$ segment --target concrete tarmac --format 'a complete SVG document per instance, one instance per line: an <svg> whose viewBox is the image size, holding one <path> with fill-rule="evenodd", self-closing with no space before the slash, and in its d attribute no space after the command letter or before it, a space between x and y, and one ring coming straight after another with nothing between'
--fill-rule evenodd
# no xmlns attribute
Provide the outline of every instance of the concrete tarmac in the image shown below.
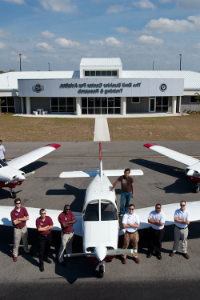
<svg viewBox="0 0 200 300"><path fill-rule="evenodd" d="M179 252L172 258L168 256L173 244L173 226L166 227L162 252L163 259L159 262L154 256L149 259L146 258L147 246L147 229L140 233L139 254L140 264L135 264L131 257L127 259L127 265L122 265L119 256L111 262L106 264L106 271L103 279L99 279L94 265L84 257L65 259L68 267L64 268L57 263L57 255L60 244L60 232L53 232L53 242L50 253L50 258L54 261L50 265L46 263L44 273L40 272L38 267L37 244L37 234L35 229L29 229L29 243L34 255L31 257L25 254L21 245L17 264L12 261L13 228L0 226L0 262L1 294L6 299L12 299L14 290L17 299L25 293L31 300L37 295L37 299L56 298L62 297L64 293L70 292L70 297L86 299L102 298L107 299L113 297L120 299L125 299L133 296L137 299L152 299L159 296L163 299L170 299L192 297L196 299L200 289L197 282L200 277L199 258L200 239L199 220L189 225L188 253L191 258L187 261ZM99 144L94 142L76 143L62 142L61 148L23 169L27 172L35 170L35 174L28 177L22 185L16 188L17 196L21 198L23 206L49 209L62 209L66 202L70 204L72 210L81 212L84 199L85 190L92 179L88 178L66 179L57 178L62 171L90 170L99 169L98 150ZM135 195L132 201L138 208L151 206L157 203L166 204L183 201L199 201L200 194L193 193L194 183L188 181L187 177L182 173L174 172L174 168L185 168L183 165L160 155L142 146L145 142L108 142L102 143L103 155L103 165L105 169L123 169L127 167L135 169L142 168L144 176L134 177L135 187ZM46 143L5 143L7 158L11 159L42 146ZM200 142L186 142L160 142L157 143L188 155L199 156L199 150ZM7 188L2 188L0 192L0 205L14 205ZM82 252L82 241L81 237L76 237L73 244L73 252ZM117 194L118 206L120 202L120 184L116 189ZM113 184L118 177L110 177ZM119 248L123 242L123 236L119 240Z"/></svg>

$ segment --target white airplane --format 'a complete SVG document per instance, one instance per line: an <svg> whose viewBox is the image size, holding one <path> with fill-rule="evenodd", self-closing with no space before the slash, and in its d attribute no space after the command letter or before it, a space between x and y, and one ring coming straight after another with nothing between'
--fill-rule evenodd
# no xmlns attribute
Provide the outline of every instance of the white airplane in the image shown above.
<svg viewBox="0 0 200 300"><path fill-rule="evenodd" d="M44 156L60 147L60 145L58 144L49 144L47 145L42 147L12 160L6 163L4 161L0 160L0 188L4 187L8 187L10 190L11 196L12 198L16 198L16 194L13 190L17 185L21 185L24 180L30 175L36 173L34 172L26 173L26 174L22 171L20 169L29 164Z"/></svg>
<svg viewBox="0 0 200 300"><path fill-rule="evenodd" d="M194 190L197 194L199 192L200 186L200 160L197 159L192 157L178 152L156 144L152 143L148 143L143 145L145 146L145 147L157 152L183 164L188 166L187 167L185 170L185 175L190 179L188 180L196 182L196 185ZM176 168L175 171L178 171Z"/></svg>
<svg viewBox="0 0 200 300"><path fill-rule="evenodd" d="M80 234L83 238L83 249L84 253L72 254L67 256L86 256L95 263L98 263L100 277L103 277L105 270L105 266L102 261L112 260L117 255L128 254L133 253L133 250L118 249L119 223L118 216L117 201L115 192L110 191L112 185L107 176L120 176L124 174L124 170L103 170L101 144L100 142L100 166L99 170L88 171L84 171L62 172L59 177L64 178L91 177L95 177L87 189L83 206ZM141 170L131 170L130 174L131 176L144 174Z"/></svg>

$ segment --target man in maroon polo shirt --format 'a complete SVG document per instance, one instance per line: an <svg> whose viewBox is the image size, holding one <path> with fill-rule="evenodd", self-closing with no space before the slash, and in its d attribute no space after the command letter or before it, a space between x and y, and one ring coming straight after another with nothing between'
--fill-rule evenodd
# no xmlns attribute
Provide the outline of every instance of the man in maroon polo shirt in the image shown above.
<svg viewBox="0 0 200 300"><path fill-rule="evenodd" d="M60 222L62 230L61 235L61 244L60 249L58 254L58 258L59 262L62 266L66 266L63 256L64 250L66 249L67 254L71 254L72 252L72 244L74 236L73 225L73 224L77 222L76 218L72 212L70 211L70 207L67 203L67 205L65 205L64 210L58 217L58 221Z"/></svg>
<svg viewBox="0 0 200 300"><path fill-rule="evenodd" d="M48 216L46 216L46 211L43 207L41 210L40 208L40 217L36 219L36 226L38 231L39 249L39 268L42 273L44 270L44 262L45 260L49 264L53 262L48 258L48 254L50 249L50 246L52 241L52 237L51 230L53 227L53 223L52 219Z"/></svg>
<svg viewBox="0 0 200 300"><path fill-rule="evenodd" d="M29 220L29 216L27 211L25 207L21 207L21 199L17 198L14 200L15 206L15 207L11 212L11 217L14 228L14 236L13 255L13 261L16 262L17 262L18 251L21 239L22 239L24 250L27 254L31 254L30 250L28 247L28 232L26 224L27 223L25 222Z"/></svg>

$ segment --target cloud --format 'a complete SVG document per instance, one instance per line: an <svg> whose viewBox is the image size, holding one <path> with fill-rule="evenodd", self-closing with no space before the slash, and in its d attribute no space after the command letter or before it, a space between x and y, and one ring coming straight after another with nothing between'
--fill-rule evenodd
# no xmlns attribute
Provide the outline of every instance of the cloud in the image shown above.
<svg viewBox="0 0 200 300"><path fill-rule="evenodd" d="M44 43L38 43L36 46L37 50L42 51L54 51L54 50L51 46L46 43L42 42Z"/></svg>
<svg viewBox="0 0 200 300"><path fill-rule="evenodd" d="M125 7L122 5L112 5L114 6L109 6L106 12L108 14L117 14L117 13L131 10L131 7Z"/></svg>
<svg viewBox="0 0 200 300"><path fill-rule="evenodd" d="M77 6L74 4L71 3L75 1L73 0L38 0L41 5L42 5L44 9L49 10L51 10L57 12L71 13L76 11L77 10Z"/></svg>
<svg viewBox="0 0 200 300"><path fill-rule="evenodd" d="M2 29L0 29L0 38L5 37L11 35L9 32L6 32Z"/></svg>
<svg viewBox="0 0 200 300"><path fill-rule="evenodd" d="M101 40L97 41L99 40L91 40L88 42L92 45L102 45L105 43Z"/></svg>
<svg viewBox="0 0 200 300"><path fill-rule="evenodd" d="M150 9L155 10L156 8L156 7L153 3L148 0L141 0L138 2L133 2L133 5L137 7L139 7L143 9Z"/></svg>
<svg viewBox="0 0 200 300"><path fill-rule="evenodd" d="M172 20L165 18L160 18L157 20L152 20L146 25L145 26L145 30L149 31L153 31L162 34L160 33L169 32L179 32L194 31L200 29L200 15L196 15L198 16L191 16L187 18L189 20Z"/></svg>
<svg viewBox="0 0 200 300"><path fill-rule="evenodd" d="M19 61L19 54L16 52L13 51L10 53L12 57L10 58L14 61ZM26 56L22 54L21 56L21 60L24 61L30 62L32 61L28 59L27 56Z"/></svg>
<svg viewBox="0 0 200 300"><path fill-rule="evenodd" d="M18 4L25 4L25 1L23 0L4 0L2 1L9 2L10 2Z"/></svg>
<svg viewBox="0 0 200 300"><path fill-rule="evenodd" d="M173 1L171 0L159 0L159 2L164 3L168 3Z"/></svg>
<svg viewBox="0 0 200 300"><path fill-rule="evenodd" d="M42 32L41 33L42 37L49 39L56 37L55 36L55 35L47 30Z"/></svg>
<svg viewBox="0 0 200 300"><path fill-rule="evenodd" d="M119 47L123 46L123 43L122 43L115 38L114 37L110 37L106 39L105 42L108 46L115 46Z"/></svg>
<svg viewBox="0 0 200 300"><path fill-rule="evenodd" d="M132 31L125 27L115 27L113 28L112 29L120 33L129 33Z"/></svg>
<svg viewBox="0 0 200 300"><path fill-rule="evenodd" d="M152 36L149 36L143 35L138 38L139 42L147 44L160 45L164 43L165 42L161 39L156 38Z"/></svg>
<svg viewBox="0 0 200 300"><path fill-rule="evenodd" d="M4 49L6 47L4 43L0 42L0 49Z"/></svg>
<svg viewBox="0 0 200 300"><path fill-rule="evenodd" d="M79 42L68 40L64 38L58 38L60 39L56 39L55 41L59 46L64 48L75 47L79 47L81 44Z"/></svg>

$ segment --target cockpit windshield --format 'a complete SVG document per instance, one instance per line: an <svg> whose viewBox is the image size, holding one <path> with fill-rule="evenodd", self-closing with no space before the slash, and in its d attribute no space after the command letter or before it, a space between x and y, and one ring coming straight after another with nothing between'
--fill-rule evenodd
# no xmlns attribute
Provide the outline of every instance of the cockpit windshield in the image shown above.
<svg viewBox="0 0 200 300"><path fill-rule="evenodd" d="M0 159L0 168L7 166L7 165L4 161Z"/></svg>
<svg viewBox="0 0 200 300"><path fill-rule="evenodd" d="M92 201L87 205L83 218L84 221L99 221L99 200L94 200Z"/></svg>
<svg viewBox="0 0 200 300"><path fill-rule="evenodd" d="M117 217L117 210L112 202L111 202L107 200L101 200L101 221L108 221L115 220L119 219Z"/></svg>

